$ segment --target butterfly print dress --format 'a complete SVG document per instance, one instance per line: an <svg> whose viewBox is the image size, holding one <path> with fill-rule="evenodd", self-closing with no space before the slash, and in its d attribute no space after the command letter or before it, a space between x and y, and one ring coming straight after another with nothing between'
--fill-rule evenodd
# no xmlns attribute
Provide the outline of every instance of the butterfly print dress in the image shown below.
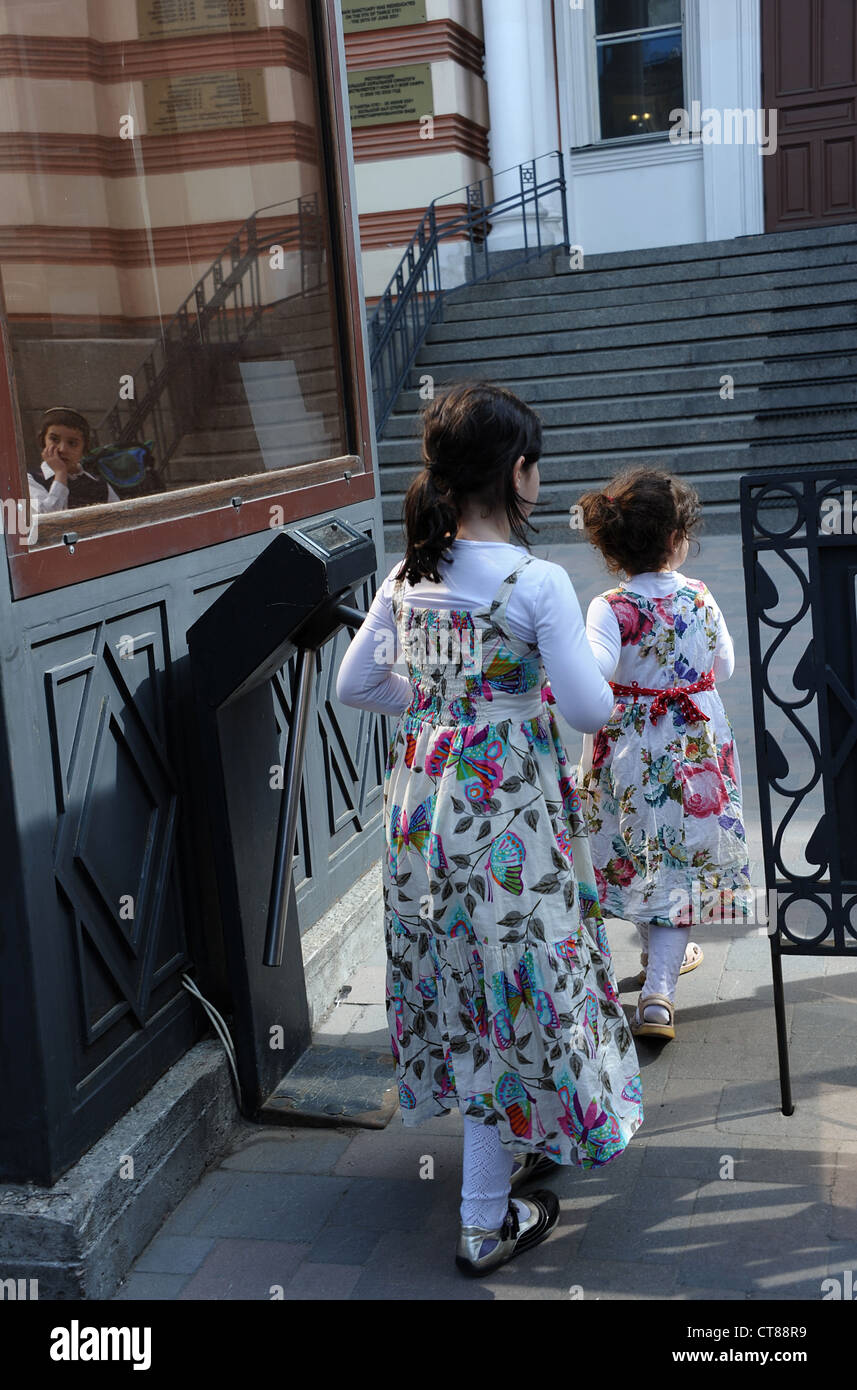
<svg viewBox="0 0 857 1390"><path fill-rule="evenodd" d="M601 905L607 915L645 924L673 926L709 920L742 920L749 897L751 878L742 808L741 774L734 731L716 687L692 694L694 705L709 718L703 722L679 702L668 703L663 714L652 724L652 697L618 696L609 722L595 736L585 735L578 776ZM680 576L680 588L665 597L651 597L622 585L600 596L611 606L621 634L621 651L613 682L653 689L694 684L712 667L718 640L719 610L704 582Z"/></svg>
<svg viewBox="0 0 857 1390"><path fill-rule="evenodd" d="M409 1126L454 1109L497 1127L502 1142L518 1151L541 1151L558 1161L589 1167L607 1162L622 1151L642 1120L640 1076L635 1048L618 996L577 792L550 703L544 668L537 647L513 635L505 621L506 606L520 572L534 557L524 556L486 609L453 611L412 606L404 597L404 580L394 584L392 608L414 693L387 749L384 796L386 851L383 869L387 965L387 1009L403 1122ZM461 660L430 661L458 650Z"/></svg>

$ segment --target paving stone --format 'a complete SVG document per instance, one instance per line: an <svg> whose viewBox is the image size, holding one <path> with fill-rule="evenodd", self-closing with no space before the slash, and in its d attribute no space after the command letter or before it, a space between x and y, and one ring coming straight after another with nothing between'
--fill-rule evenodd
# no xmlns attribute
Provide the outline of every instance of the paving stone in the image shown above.
<svg viewBox="0 0 857 1390"><path fill-rule="evenodd" d="M172 1301L177 1298L182 1288L186 1284L188 1276L183 1274L138 1273L135 1268L113 1296L111 1301Z"/></svg>
<svg viewBox="0 0 857 1390"><path fill-rule="evenodd" d="M457 1220L458 1202L449 1185L415 1179L355 1178L340 1185L348 1189L327 1214L332 1225L350 1223L356 1227L382 1231L397 1230L412 1230L423 1222L435 1219L441 1222L447 1219L454 1224Z"/></svg>
<svg viewBox="0 0 857 1390"><path fill-rule="evenodd" d="M843 1099L847 1092L844 1085L835 1086L820 1082L814 1077L792 1076L792 1088L795 1110L790 1116L782 1115L779 1082L751 1081L742 1086L734 1084L724 1092L717 1114L717 1128L724 1134L745 1135L766 1139L770 1136L780 1136L794 1143L803 1143L808 1140L822 1147L854 1138L854 1104Z"/></svg>
<svg viewBox="0 0 857 1390"><path fill-rule="evenodd" d="M708 1080L698 1081L681 1077L669 1078L659 1103L648 1104L644 1126L646 1144L651 1145L720 1145L722 1141L715 1119L720 1106L724 1088L715 1081ZM645 1103L645 1084L644 1080L644 1107Z"/></svg>
<svg viewBox="0 0 857 1390"><path fill-rule="evenodd" d="M826 1270L829 1221L829 1207L815 1188L797 1188L792 1185L719 1181L699 1188L688 1232L687 1246L679 1261L679 1284L721 1286L744 1289L748 1294L767 1289L769 1297L778 1297L774 1289L808 1289Z"/></svg>
<svg viewBox="0 0 857 1390"><path fill-rule="evenodd" d="M460 1182L463 1145L460 1137L420 1134L400 1126L392 1131L363 1131L357 1134L339 1158L334 1170L337 1175L418 1180L422 1182ZM433 1165L433 1178L421 1178L425 1158L431 1158Z"/></svg>
<svg viewBox="0 0 857 1390"><path fill-rule="evenodd" d="M390 1035L385 1006L381 1003L353 1005L350 1026L345 1038L345 1045L355 1044L364 1047L376 1046L385 1051L390 1049Z"/></svg>
<svg viewBox="0 0 857 1390"><path fill-rule="evenodd" d="M824 961L824 977L836 977L838 982L837 987L837 992L844 989L850 989L852 997L857 998L857 942L849 957L842 956L832 957Z"/></svg>
<svg viewBox="0 0 857 1390"><path fill-rule="evenodd" d="M338 1160L349 1146L350 1138L339 1131L288 1128L283 1130L267 1127L256 1130L257 1137L243 1142L240 1147L222 1161L221 1168L231 1171L259 1171L289 1173L329 1173L334 1171Z"/></svg>
<svg viewBox="0 0 857 1390"><path fill-rule="evenodd" d="M282 1292L309 1251L308 1244L285 1242L276 1240L235 1238L218 1240L197 1273L188 1281L180 1295L181 1301L204 1300L271 1300Z"/></svg>
<svg viewBox="0 0 857 1390"><path fill-rule="evenodd" d="M231 1173L232 1184L219 1201L199 1222L194 1233L201 1236L228 1237L244 1237L283 1242L313 1241L349 1186L344 1179L328 1176L311 1176L265 1173Z"/></svg>
<svg viewBox="0 0 857 1390"><path fill-rule="evenodd" d="M740 1042L726 1042L688 1041L683 1038L680 1046L671 1053L670 1064L670 1078L698 1078L708 1080L741 1080L748 1077L776 1078L777 1061L775 1039L769 1049L760 1046L750 1051Z"/></svg>
<svg viewBox="0 0 857 1390"><path fill-rule="evenodd" d="M725 1147L721 1144L712 1147L702 1146L695 1147L690 1142L687 1147L656 1144L649 1145L645 1152L643 1171L647 1178L677 1178L692 1177L704 1183L718 1177L724 1165L722 1160L730 1156L725 1152L718 1152ZM732 1154L736 1161L736 1171L738 1154Z"/></svg>
<svg viewBox="0 0 857 1390"><path fill-rule="evenodd" d="M754 936L732 940L725 962L725 971L759 972L770 968L771 953L768 939Z"/></svg>
<svg viewBox="0 0 857 1390"><path fill-rule="evenodd" d="M360 1227L328 1224L322 1230L309 1251L308 1260L314 1264L330 1262L341 1265L363 1265L375 1248L380 1238L381 1232Z"/></svg>
<svg viewBox="0 0 857 1390"><path fill-rule="evenodd" d="M213 1240L186 1236L158 1236L152 1241L135 1262L135 1272L152 1272L172 1274L189 1274L197 1270L213 1246Z"/></svg>
<svg viewBox="0 0 857 1390"><path fill-rule="evenodd" d="M383 1009L385 1001L386 975L386 952L384 962L380 965L363 964L348 980L349 992L346 998L349 1005L380 1005Z"/></svg>
<svg viewBox="0 0 857 1390"><path fill-rule="evenodd" d="M189 1235L194 1233L199 1221L215 1207L217 1202L227 1194L235 1179L233 1174L215 1169L204 1175L197 1185L182 1201L167 1219L158 1232L158 1236L170 1236Z"/></svg>
<svg viewBox="0 0 857 1390"><path fill-rule="evenodd" d="M301 1265L284 1291L284 1299L289 1300L323 1301L328 1300L345 1300L349 1298L361 1274L360 1268L352 1264L312 1263L307 1260Z"/></svg>
<svg viewBox="0 0 857 1390"><path fill-rule="evenodd" d="M831 1234L835 1240L853 1240L857 1244L857 1168L852 1157L848 1165L838 1165L832 1185L831 1208Z"/></svg>
<svg viewBox="0 0 857 1390"><path fill-rule="evenodd" d="M493 1276L477 1279L461 1274L454 1262L459 1227L455 1219L431 1230L393 1230L382 1234L351 1293L351 1300L415 1301L432 1300L457 1301L493 1301L495 1296L489 1284L516 1263L510 1262Z"/></svg>
<svg viewBox="0 0 857 1390"><path fill-rule="evenodd" d="M579 1258L593 1261L630 1259L667 1266L683 1252L698 1187L693 1178L674 1178L652 1177L641 1173L627 1193L591 1212L578 1249Z"/></svg>
<svg viewBox="0 0 857 1390"><path fill-rule="evenodd" d="M634 1259L584 1259L578 1255L565 1267L563 1281L555 1287L554 1298L570 1303L568 1316L585 1317L585 1303L616 1299L659 1300L669 1297L675 1288L676 1275L674 1267L648 1264L642 1269ZM526 1262L530 1257L525 1255L508 1266L508 1278L501 1284L497 1281L494 1292L497 1300L531 1298L528 1291L535 1281L530 1267ZM549 1241L545 1243L545 1250L551 1248Z"/></svg>

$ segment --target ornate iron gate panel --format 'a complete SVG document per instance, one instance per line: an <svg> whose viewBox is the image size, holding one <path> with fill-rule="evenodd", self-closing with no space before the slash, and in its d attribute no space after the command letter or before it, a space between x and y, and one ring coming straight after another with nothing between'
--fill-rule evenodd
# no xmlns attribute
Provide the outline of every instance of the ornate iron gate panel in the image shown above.
<svg viewBox="0 0 857 1390"><path fill-rule="evenodd" d="M857 467L750 475L741 478L741 512L759 797L784 1113L792 1113L781 967L781 955L857 956Z"/></svg>

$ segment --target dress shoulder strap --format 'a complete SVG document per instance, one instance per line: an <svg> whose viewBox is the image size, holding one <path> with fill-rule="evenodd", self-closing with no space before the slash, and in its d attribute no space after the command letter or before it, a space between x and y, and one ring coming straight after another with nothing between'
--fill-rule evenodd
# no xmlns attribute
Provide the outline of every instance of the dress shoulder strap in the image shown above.
<svg viewBox="0 0 857 1390"><path fill-rule="evenodd" d="M490 618L493 618L498 611L504 614L507 604L523 570L536 558L531 555L526 555L520 559L511 573L505 577L487 611Z"/></svg>

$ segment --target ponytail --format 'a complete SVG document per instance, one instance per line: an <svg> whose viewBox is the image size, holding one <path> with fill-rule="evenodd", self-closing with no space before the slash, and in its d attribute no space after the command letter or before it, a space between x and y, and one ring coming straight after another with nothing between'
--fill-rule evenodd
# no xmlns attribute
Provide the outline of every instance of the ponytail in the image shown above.
<svg viewBox="0 0 857 1390"><path fill-rule="evenodd" d="M413 585L426 578L435 583L441 583L438 567L440 556L448 551L456 536L460 512L446 485L441 482L430 466L425 466L411 484L404 502L404 519L409 548L404 577Z"/></svg>

